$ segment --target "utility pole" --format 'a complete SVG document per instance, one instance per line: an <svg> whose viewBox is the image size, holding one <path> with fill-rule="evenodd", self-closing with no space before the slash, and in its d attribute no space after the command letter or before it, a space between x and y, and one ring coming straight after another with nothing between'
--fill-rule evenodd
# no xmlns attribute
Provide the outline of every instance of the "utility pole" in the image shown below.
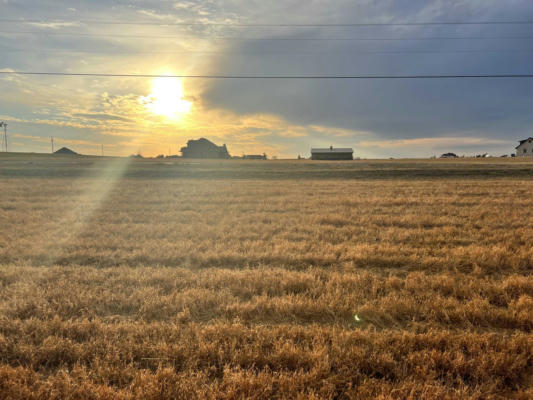
<svg viewBox="0 0 533 400"><path fill-rule="evenodd" d="M51 141L52 155L54 152L54 139L52 136L50 137Z"/></svg>
<svg viewBox="0 0 533 400"><path fill-rule="evenodd" d="M101 145L101 155L103 158L104 154L104 148L102 143Z"/></svg>
<svg viewBox="0 0 533 400"><path fill-rule="evenodd" d="M4 132L3 141L5 145L5 151L7 154L8 150L8 146L7 131L7 125L9 125L5 122L0 122L0 128L2 127L4 128Z"/></svg>

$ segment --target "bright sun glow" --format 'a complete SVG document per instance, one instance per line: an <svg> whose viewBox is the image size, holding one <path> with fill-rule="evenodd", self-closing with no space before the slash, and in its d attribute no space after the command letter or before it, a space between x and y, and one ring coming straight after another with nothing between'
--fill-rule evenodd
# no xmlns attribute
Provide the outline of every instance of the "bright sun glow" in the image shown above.
<svg viewBox="0 0 533 400"><path fill-rule="evenodd" d="M142 102L152 113L174 119L181 117L182 115L190 112L192 103L183 98L183 90L181 82L178 78L155 78L152 84L152 93L148 96L140 98Z"/></svg>

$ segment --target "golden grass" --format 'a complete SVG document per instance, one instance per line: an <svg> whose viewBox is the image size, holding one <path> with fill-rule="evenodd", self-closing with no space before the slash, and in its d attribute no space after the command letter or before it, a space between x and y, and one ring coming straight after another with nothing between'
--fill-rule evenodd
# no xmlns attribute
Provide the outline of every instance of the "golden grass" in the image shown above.
<svg viewBox="0 0 533 400"><path fill-rule="evenodd" d="M533 397L533 184L524 174L532 165L511 161L455 163L456 172L436 178L403 177L360 179L341 179L318 175L331 164L270 164L239 163L237 168L256 168L254 180L211 177L152 178L165 164L137 163L116 182L107 177L46 176L46 162L43 177L10 173L0 179L0 399L158 399L162 398L421 399L488 399ZM509 179L470 175L472 169L509 171ZM230 162L200 163L197 168L206 170L237 167ZM332 164L332 171L355 168L360 164ZM426 163L432 174L451 164ZM416 164L411 161L392 165L398 171ZM381 171L392 167L388 161L371 167ZM306 169L316 170L317 178L303 177ZM291 176L290 165L300 171ZM98 191L100 184L113 189Z"/></svg>

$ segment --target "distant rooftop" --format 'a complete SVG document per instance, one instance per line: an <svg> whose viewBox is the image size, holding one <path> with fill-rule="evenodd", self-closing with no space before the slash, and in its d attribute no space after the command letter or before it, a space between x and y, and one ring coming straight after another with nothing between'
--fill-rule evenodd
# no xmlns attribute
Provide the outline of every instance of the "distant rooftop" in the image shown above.
<svg viewBox="0 0 533 400"><path fill-rule="evenodd" d="M311 153L353 153L353 149L351 148L335 148L332 147L328 148L313 148L311 149Z"/></svg>
<svg viewBox="0 0 533 400"><path fill-rule="evenodd" d="M520 147L522 144L528 141L532 141L533 139L533 137L529 137L529 138L521 140L519 140L519 144L516 148Z"/></svg>
<svg viewBox="0 0 533 400"><path fill-rule="evenodd" d="M59 154L72 155L76 155L77 153L70 149L66 147L62 147L62 148L54 152L54 154Z"/></svg>

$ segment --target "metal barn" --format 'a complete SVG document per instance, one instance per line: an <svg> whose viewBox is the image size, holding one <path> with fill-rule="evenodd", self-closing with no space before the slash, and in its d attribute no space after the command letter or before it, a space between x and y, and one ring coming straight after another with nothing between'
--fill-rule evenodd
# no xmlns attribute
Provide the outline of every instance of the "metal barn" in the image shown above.
<svg viewBox="0 0 533 400"><path fill-rule="evenodd" d="M328 148L311 148L311 160L353 160L353 148L334 148L332 145Z"/></svg>

